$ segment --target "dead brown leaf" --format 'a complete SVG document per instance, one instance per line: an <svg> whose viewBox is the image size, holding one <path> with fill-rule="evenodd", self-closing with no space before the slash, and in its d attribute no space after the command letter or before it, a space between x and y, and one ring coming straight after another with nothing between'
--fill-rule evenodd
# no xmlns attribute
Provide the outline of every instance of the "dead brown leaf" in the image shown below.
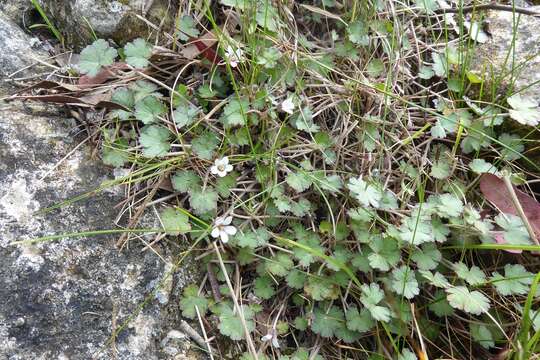
<svg viewBox="0 0 540 360"><path fill-rule="evenodd" d="M480 180L480 189L486 199L499 209L503 213L519 216L518 212L513 203L511 195L507 189L502 179L492 174L484 173ZM540 203L533 197L514 187L514 190L523 210L537 237L540 237Z"/></svg>

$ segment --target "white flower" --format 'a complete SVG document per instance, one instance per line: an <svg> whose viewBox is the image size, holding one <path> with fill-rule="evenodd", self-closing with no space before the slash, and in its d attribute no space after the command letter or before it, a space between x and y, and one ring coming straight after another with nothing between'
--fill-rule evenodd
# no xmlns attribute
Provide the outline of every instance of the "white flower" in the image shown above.
<svg viewBox="0 0 540 360"><path fill-rule="evenodd" d="M261 336L261 341L265 342L270 341L271 341L272 345L274 348L278 348L280 347L275 331L272 330L267 334L262 337Z"/></svg>
<svg viewBox="0 0 540 360"><path fill-rule="evenodd" d="M285 112L292 115L294 110L295 106L293 102L292 97L289 97L281 103L281 110Z"/></svg>
<svg viewBox="0 0 540 360"><path fill-rule="evenodd" d="M236 49L229 45L226 49L225 52L225 56L229 62L230 66L234 68L235 67L243 60L243 52L240 48L236 48Z"/></svg>
<svg viewBox="0 0 540 360"><path fill-rule="evenodd" d="M228 156L227 158L226 156L220 159L216 159L213 166L211 166L210 170L212 174L217 175L220 177L223 177L227 175L227 173L232 171L233 170L233 166L229 164Z"/></svg>
<svg viewBox="0 0 540 360"><path fill-rule="evenodd" d="M237 230L234 226L230 225L232 221L232 215L227 217L220 217L216 218L214 222L214 226L212 230L211 235L214 239L220 237L223 243L227 243L229 239L229 235L232 236L236 234Z"/></svg>

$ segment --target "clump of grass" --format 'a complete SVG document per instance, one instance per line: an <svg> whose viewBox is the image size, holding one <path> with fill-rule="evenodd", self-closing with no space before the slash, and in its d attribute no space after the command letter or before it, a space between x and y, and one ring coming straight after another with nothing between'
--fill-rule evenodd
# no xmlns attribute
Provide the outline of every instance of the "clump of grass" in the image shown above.
<svg viewBox="0 0 540 360"><path fill-rule="evenodd" d="M463 17L455 15L457 34L449 18L438 12L435 1L416 1L411 4L353 2L350 8L333 1L315 1L309 5L223 0L200 13L196 8L178 15L178 28L165 45L155 49L141 38L127 45L122 52L127 68L104 86L97 85L91 91L108 90L115 108L96 126L105 164L132 170L123 180L130 190L122 212L135 210L130 226L134 228L142 208L158 207L164 233L198 245L194 251L208 273L203 282L187 288L180 303L185 318L198 319L206 339L221 335L235 342L228 350L218 341L209 342L207 351L213 358L272 359L369 359L485 358L499 354L522 359L536 352L540 329L537 302L538 264L527 252L538 249L520 217L502 213L485 202L478 189L478 178L485 172L516 179L526 172L519 164L537 165L523 155L523 138L499 131L502 122L514 121L506 115L506 98L496 97L488 104L482 97L488 82L468 70L468 57L473 56L475 43L463 28ZM80 71L93 76L115 62L119 53L100 39L82 52ZM511 117L518 118L539 110L525 101L510 97ZM523 250L521 256L502 251Z"/></svg>
<svg viewBox="0 0 540 360"><path fill-rule="evenodd" d="M45 12L37 0L31 0L32 4L41 17L45 22L46 26L48 29L61 44L64 44L64 39L62 35L55 25L54 25Z"/></svg>

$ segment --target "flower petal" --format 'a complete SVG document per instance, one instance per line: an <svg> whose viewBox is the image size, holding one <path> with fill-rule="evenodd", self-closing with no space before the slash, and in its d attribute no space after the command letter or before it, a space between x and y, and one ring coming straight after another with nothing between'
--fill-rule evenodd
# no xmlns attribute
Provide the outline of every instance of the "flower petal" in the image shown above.
<svg viewBox="0 0 540 360"><path fill-rule="evenodd" d="M230 235L235 235L237 231L236 227L232 226L226 226L222 229L225 230L223 231Z"/></svg>
<svg viewBox="0 0 540 360"><path fill-rule="evenodd" d="M229 239L228 235L225 231L221 231L220 234L221 240L223 243L227 243Z"/></svg>
<svg viewBox="0 0 540 360"><path fill-rule="evenodd" d="M222 165L226 165L229 164L229 160L227 156L226 156L222 158L221 159L221 163Z"/></svg>
<svg viewBox="0 0 540 360"><path fill-rule="evenodd" d="M283 101L281 105L281 109L285 112L292 115L294 110L294 104L292 100L292 98L287 98L287 99Z"/></svg>
<svg viewBox="0 0 540 360"><path fill-rule="evenodd" d="M233 217L232 216L229 216L225 217L222 224L225 225L230 225L233 219Z"/></svg>
<svg viewBox="0 0 540 360"><path fill-rule="evenodd" d="M212 174L218 174L218 170L219 171L217 166L216 165L212 165L214 166L211 166L210 170Z"/></svg>
<svg viewBox="0 0 540 360"><path fill-rule="evenodd" d="M228 163L225 167L225 171L227 172L231 172L233 170L233 166L229 164Z"/></svg>
<svg viewBox="0 0 540 360"><path fill-rule="evenodd" d="M211 233L211 236L214 238L216 238L220 236L220 231L218 227L214 227Z"/></svg>
<svg viewBox="0 0 540 360"><path fill-rule="evenodd" d="M225 177L227 175L227 171L223 170L223 171L218 170L217 175L220 177Z"/></svg>
<svg viewBox="0 0 540 360"><path fill-rule="evenodd" d="M218 227L224 223L225 219L222 217L217 217L214 221L215 226Z"/></svg>

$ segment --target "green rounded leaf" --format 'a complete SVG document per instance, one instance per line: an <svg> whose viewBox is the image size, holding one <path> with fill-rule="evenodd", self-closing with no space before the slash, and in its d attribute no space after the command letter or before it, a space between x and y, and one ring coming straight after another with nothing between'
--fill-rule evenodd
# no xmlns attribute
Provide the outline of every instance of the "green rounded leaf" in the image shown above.
<svg viewBox="0 0 540 360"><path fill-rule="evenodd" d="M146 126L141 130L141 134L139 138L139 142L143 147L143 155L150 157L157 157L165 155L169 150L171 145L169 141L171 134L168 129L160 126L150 125L151 126Z"/></svg>
<svg viewBox="0 0 540 360"><path fill-rule="evenodd" d="M189 217L183 212L177 209L167 208L161 214L161 220L164 229L168 234L173 235L178 235L187 232L191 230L191 226L189 222Z"/></svg>
<svg viewBox="0 0 540 360"><path fill-rule="evenodd" d="M96 76L103 67L112 65L118 54L117 50L109 46L108 42L102 39L98 39L93 43L83 49L80 55L79 64L78 66L81 73L85 74L91 77Z"/></svg>
<svg viewBox="0 0 540 360"><path fill-rule="evenodd" d="M148 59L151 57L152 53L153 45L149 44L142 38L138 38L131 42L126 44L124 48L124 53L126 57L126 62L135 68L142 68L146 67L149 63Z"/></svg>
<svg viewBox="0 0 540 360"><path fill-rule="evenodd" d="M135 117L139 120L146 124L154 123L159 117L163 115L167 112L167 108L159 99L154 96L146 96L143 100L136 103L135 108Z"/></svg>

